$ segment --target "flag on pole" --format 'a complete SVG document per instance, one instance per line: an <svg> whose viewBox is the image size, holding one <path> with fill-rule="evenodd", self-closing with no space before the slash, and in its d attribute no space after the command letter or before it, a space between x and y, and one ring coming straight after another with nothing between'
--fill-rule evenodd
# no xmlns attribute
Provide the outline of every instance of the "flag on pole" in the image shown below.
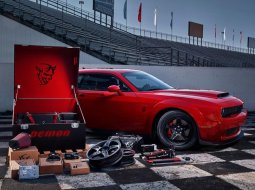
<svg viewBox="0 0 255 190"><path fill-rule="evenodd" d="M172 31L173 28L173 12L171 12L171 16L170 27Z"/></svg>
<svg viewBox="0 0 255 190"><path fill-rule="evenodd" d="M235 37L235 32L233 28L233 36L232 40L234 43Z"/></svg>
<svg viewBox="0 0 255 190"><path fill-rule="evenodd" d="M157 26L157 9L155 9L154 12L154 26Z"/></svg>
<svg viewBox="0 0 255 190"><path fill-rule="evenodd" d="M242 42L242 35L243 37L242 31L240 31L240 45Z"/></svg>
<svg viewBox="0 0 255 190"><path fill-rule="evenodd" d="M215 38L216 40L217 35L216 24L215 25L215 31L214 29Z"/></svg>
<svg viewBox="0 0 255 190"><path fill-rule="evenodd" d="M224 27L223 35L224 43L226 40L226 27Z"/></svg>
<svg viewBox="0 0 255 190"><path fill-rule="evenodd" d="M141 2L139 7L138 14L138 22L140 22L141 24L142 18L142 4Z"/></svg>
<svg viewBox="0 0 255 190"><path fill-rule="evenodd" d="M124 6L123 10L123 14L125 21L127 18L127 0L126 0Z"/></svg>

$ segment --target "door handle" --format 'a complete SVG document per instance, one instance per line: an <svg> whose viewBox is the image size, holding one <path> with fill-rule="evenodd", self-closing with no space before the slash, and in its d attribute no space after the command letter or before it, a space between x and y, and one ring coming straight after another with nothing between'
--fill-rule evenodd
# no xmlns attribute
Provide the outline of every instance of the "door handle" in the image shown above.
<svg viewBox="0 0 255 190"><path fill-rule="evenodd" d="M79 97L85 97L85 94L79 94Z"/></svg>

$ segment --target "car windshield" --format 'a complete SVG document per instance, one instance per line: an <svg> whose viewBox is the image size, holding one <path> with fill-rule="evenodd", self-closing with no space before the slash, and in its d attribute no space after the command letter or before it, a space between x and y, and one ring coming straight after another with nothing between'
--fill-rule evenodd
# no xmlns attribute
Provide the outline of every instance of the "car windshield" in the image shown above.
<svg viewBox="0 0 255 190"><path fill-rule="evenodd" d="M153 76L147 73L140 71L131 71L133 72L128 72L121 74L131 83L140 91L146 91L161 90L168 89L172 89L174 88L165 83Z"/></svg>

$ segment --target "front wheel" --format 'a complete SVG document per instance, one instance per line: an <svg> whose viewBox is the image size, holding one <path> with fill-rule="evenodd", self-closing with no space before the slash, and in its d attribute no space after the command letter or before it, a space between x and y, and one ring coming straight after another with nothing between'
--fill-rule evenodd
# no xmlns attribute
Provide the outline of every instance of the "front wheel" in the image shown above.
<svg viewBox="0 0 255 190"><path fill-rule="evenodd" d="M176 150L182 150L190 148L196 144L198 135L197 134L197 129L196 125L190 116L189 117L186 113L179 111L169 111L167 112L161 116L157 125L157 136L161 143L166 146L169 147L174 146Z"/></svg>

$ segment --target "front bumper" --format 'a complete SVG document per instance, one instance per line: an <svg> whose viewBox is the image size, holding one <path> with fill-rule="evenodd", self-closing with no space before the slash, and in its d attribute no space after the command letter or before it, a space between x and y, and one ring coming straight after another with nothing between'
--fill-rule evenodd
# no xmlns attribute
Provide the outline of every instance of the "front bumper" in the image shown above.
<svg viewBox="0 0 255 190"><path fill-rule="evenodd" d="M208 121L199 127L199 141L203 144L228 144L234 141L235 141L239 140L242 136L241 127L245 122L247 117L247 111L242 111L242 112L234 116L233 116L226 118L222 118L218 121Z"/></svg>
<svg viewBox="0 0 255 190"><path fill-rule="evenodd" d="M238 136L236 136L236 137L229 140L218 142L214 142L206 141L199 139L199 144L204 145L208 145L219 146L223 146L231 144L236 142L243 138L244 134L242 130L241 130Z"/></svg>

